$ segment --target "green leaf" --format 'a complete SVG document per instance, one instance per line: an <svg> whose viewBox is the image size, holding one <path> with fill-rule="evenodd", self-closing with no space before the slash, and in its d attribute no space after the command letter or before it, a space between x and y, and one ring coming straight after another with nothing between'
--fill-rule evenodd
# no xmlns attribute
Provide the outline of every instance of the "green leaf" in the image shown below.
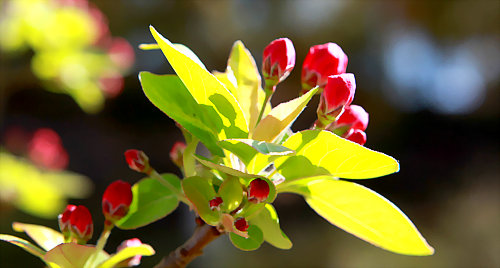
<svg viewBox="0 0 500 268"><path fill-rule="evenodd" d="M233 176L231 176L225 180L220 187L218 192L223 201L222 206L222 210L230 212L237 208L243 200L243 190L239 179Z"/></svg>
<svg viewBox="0 0 500 268"><path fill-rule="evenodd" d="M241 236L234 233L229 234L231 242L233 243L233 245L242 250L246 251L250 251L258 249L260 247L264 240L263 236L263 232L260 229L260 228L255 225L250 225L247 231L249 237L245 238Z"/></svg>
<svg viewBox="0 0 500 268"><path fill-rule="evenodd" d="M296 151L295 156L277 158L274 162L277 169L289 182L298 178L309 177L321 175L330 175L337 177L351 179L365 179L379 177L399 171L399 163L393 158L385 154L374 151L355 143L342 138L328 131L314 130L306 130L293 135L282 145Z"/></svg>
<svg viewBox="0 0 500 268"><path fill-rule="evenodd" d="M28 241L25 240L14 236L4 234L0 234L0 240L2 240L22 248L23 249L31 254L43 259L43 255L45 254L45 251L34 245Z"/></svg>
<svg viewBox="0 0 500 268"><path fill-rule="evenodd" d="M196 176L188 177L182 180L182 187L186 196L189 200L194 206L198 214L207 224L215 226L219 223L220 217L218 211L213 211L210 209L209 202L212 199L216 196L215 190L208 180L204 178Z"/></svg>
<svg viewBox="0 0 500 268"><path fill-rule="evenodd" d="M62 268L90 268L90 262L88 265L87 262L91 256L96 253L96 248L92 246L81 245L74 243L65 243L57 246L45 254L43 260L50 265L54 264ZM98 259L107 258L109 255L103 251L100 251Z"/></svg>
<svg viewBox="0 0 500 268"><path fill-rule="evenodd" d="M263 234L264 240L276 247L282 249L289 249L292 247L292 243L290 240L283 232L280 228L278 216L274 208L271 204L266 204L264 208L255 216L249 219L250 224L253 224L257 226L262 230Z"/></svg>
<svg viewBox="0 0 500 268"><path fill-rule="evenodd" d="M388 200L375 192L360 185L351 182L331 179L330 177L324 176L323 178L310 182L302 192L308 204L320 215L331 223L360 238L374 245L393 252L401 254L422 256L427 255L432 255L434 250L425 240L413 224L404 213Z"/></svg>
<svg viewBox="0 0 500 268"><path fill-rule="evenodd" d="M64 238L62 234L50 228L44 226L14 222L12 225L13 229L18 232L25 232L29 236L40 246L45 250L48 251L60 244L64 242Z"/></svg>
<svg viewBox="0 0 500 268"><path fill-rule="evenodd" d="M247 166L250 162L258 153L266 155L289 155L294 154L294 151L287 148L283 146L276 144L262 141L258 141L249 139L229 139L218 142L218 144L223 148L231 152L237 156Z"/></svg>
<svg viewBox="0 0 500 268"><path fill-rule="evenodd" d="M231 91L238 101L248 121L250 130L254 129L256 125L259 113L265 98L265 94L261 87L261 78L256 63L249 50L245 48L244 44L240 41L236 41L233 46L228 61L228 71L231 71L236 81L236 86L234 91Z"/></svg>
<svg viewBox="0 0 500 268"><path fill-rule="evenodd" d="M128 214L116 223L117 227L124 229L135 229L146 225L165 217L177 208L179 201L176 195L167 187L158 181L152 178L144 178L132 186L133 198ZM172 185L180 190L180 181L178 177L172 174L162 174L162 177Z"/></svg>
<svg viewBox="0 0 500 268"><path fill-rule="evenodd" d="M261 176L251 174L240 171L226 166L211 162L211 161L203 157L198 155L194 155L194 156L200 163L209 168L214 169L227 174L238 177L245 178L260 178Z"/></svg>
<svg viewBox="0 0 500 268"><path fill-rule="evenodd" d="M196 62L192 60L190 56L185 54L170 42L162 36L150 25L151 33L160 47L169 62L197 103L204 107L204 111L208 111L214 128L220 140L231 138L246 138L248 135L248 129L247 122L241 109L234 96L221 84L219 80Z"/></svg>
<svg viewBox="0 0 500 268"><path fill-rule="evenodd" d="M99 265L98 268L111 268L116 267L116 265L123 261L133 257L137 255L148 256L154 255L155 253L154 249L149 245L147 244L143 244L139 246L137 246L127 247L121 250L117 253L113 255L108 259L104 262Z"/></svg>
<svg viewBox="0 0 500 268"><path fill-rule="evenodd" d="M312 97L319 89L315 88L300 97L279 105L272 109L270 113L259 122L251 136L252 139L262 141L272 142L293 123L300 114Z"/></svg>
<svg viewBox="0 0 500 268"><path fill-rule="evenodd" d="M221 148L217 145L218 135L212 128L211 123L212 119L208 116L210 113L204 111L203 107L199 105L177 75L157 75L147 72L140 72L139 78L145 94L152 103L171 118L180 124L188 131L202 141L211 152L216 155L223 156L224 154ZM218 115L213 115L213 117L218 118Z"/></svg>

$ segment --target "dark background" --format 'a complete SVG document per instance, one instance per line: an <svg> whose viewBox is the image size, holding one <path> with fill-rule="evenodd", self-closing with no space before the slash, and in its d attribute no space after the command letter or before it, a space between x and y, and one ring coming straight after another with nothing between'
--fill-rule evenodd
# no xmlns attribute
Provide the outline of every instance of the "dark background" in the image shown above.
<svg viewBox="0 0 500 268"><path fill-rule="evenodd" d="M205 254L194 262L191 267L500 267L500 150L499 146L500 2L492 0L466 1L281 1L246 0L232 1L192 1L94 0L95 4L107 15L112 35L125 37L135 47L136 61L126 80L124 93L112 100L108 100L103 111L94 115L85 114L69 96L44 91L34 78L31 86L5 85L1 103L1 132L13 125L30 130L49 126L60 134L70 157L69 170L84 174L92 179L96 187L91 198L72 202L89 206L96 224L94 243L101 229L100 199L106 185L117 179L133 182L142 176L128 169L123 157L125 149L136 148L144 150L158 171L180 173L169 159L168 152L173 144L182 137L172 121L149 102L142 92L137 76L139 71L145 70L160 74L173 72L160 51L138 51L137 44L154 42L147 27L151 24L170 41L185 44L195 52L210 70L224 71L230 49L234 40L243 40L261 67L261 54L265 46L275 38L288 37L293 41L297 54L297 66L272 99L273 104L296 97L300 89L300 72L301 64L310 46L332 41L338 43L349 57L348 71L356 74L357 90L354 103L363 106L370 114L367 147L389 154L400 161L402 171L387 177L359 182L391 200L409 216L436 251L433 257L413 257L398 255L379 249L336 228L314 213L299 196L283 194L275 201L281 225L294 244L291 250L283 251L266 244L255 252L243 252L233 247L227 237L220 238L206 249ZM113 231L107 248L111 253L121 241L136 236L156 249L157 255L143 258L143 267L150 267L188 238L194 227L193 215L183 206L162 221L134 231ZM2 267L41 267L42 263L16 247L0 243L0 263ZM11 221L31 222L57 228L57 220L41 220L14 210L1 214L0 233L14 234L10 226ZM315 118L316 98L294 125L294 130L308 128ZM22 58L15 64L30 64Z"/></svg>

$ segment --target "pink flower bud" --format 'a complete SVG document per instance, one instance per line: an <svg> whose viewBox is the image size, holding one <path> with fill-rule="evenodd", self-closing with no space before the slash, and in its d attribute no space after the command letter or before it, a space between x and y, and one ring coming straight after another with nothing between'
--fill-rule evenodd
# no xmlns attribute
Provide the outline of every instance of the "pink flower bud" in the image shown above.
<svg viewBox="0 0 500 268"><path fill-rule="evenodd" d="M259 203L264 201L268 198L270 189L268 184L265 180L257 178L251 181L248 188L248 200L253 203Z"/></svg>
<svg viewBox="0 0 500 268"><path fill-rule="evenodd" d="M358 129L364 131L367 127L369 119L369 115L361 106L355 105L344 106L344 111L335 123L335 128L341 127L345 127L354 129Z"/></svg>
<svg viewBox="0 0 500 268"><path fill-rule="evenodd" d="M41 128L34 132L29 148L29 156L32 161L37 165L46 168L50 169L59 170L64 169L68 165L69 159L68 155L62 144L60 136L56 132L51 129L47 128Z"/></svg>
<svg viewBox="0 0 500 268"><path fill-rule="evenodd" d="M127 259L121 262L116 266L119 267L130 267L139 265L141 260L142 255L134 255L136 256ZM117 251L118 252L128 247L134 247L141 246L143 243L137 238L133 238L124 241L118 246Z"/></svg>
<svg viewBox="0 0 500 268"><path fill-rule="evenodd" d="M172 161L174 163L179 167L182 167L183 165L183 155L186 148L186 144L184 142L178 141L176 142L175 142L171 149L169 154Z"/></svg>
<svg viewBox="0 0 500 268"><path fill-rule="evenodd" d="M238 230L244 232L248 231L249 225L245 218L239 217L241 218L236 219L234 223L234 227Z"/></svg>
<svg viewBox="0 0 500 268"><path fill-rule="evenodd" d="M87 242L92 236L93 232L93 224L92 217L88 209L84 205L79 205L71 212L70 217L70 227L73 237L76 238L79 244L83 244Z"/></svg>
<svg viewBox="0 0 500 268"><path fill-rule="evenodd" d="M65 238L68 238L70 235L70 216L72 212L76 209L76 206L74 205L68 204L65 209L64 212L58 215L58 219L59 227Z"/></svg>
<svg viewBox="0 0 500 268"><path fill-rule="evenodd" d="M102 201L102 205L103 213L106 219L112 222L114 222L124 217L128 212L133 196L130 184L121 180L117 180L109 185L105 191L103 195Z"/></svg>
<svg viewBox="0 0 500 268"><path fill-rule="evenodd" d="M345 138L353 142L363 145L365 144L367 139L366 134L364 131L357 129L351 129L345 136Z"/></svg>
<svg viewBox="0 0 500 268"><path fill-rule="evenodd" d="M126 161L131 169L139 172L146 173L150 172L149 160L146 154L142 151L134 149L129 149L131 150L127 150L124 154L126 159Z"/></svg>
<svg viewBox="0 0 500 268"><path fill-rule="evenodd" d="M287 38L281 38L273 41L264 49L263 56L263 66L262 70L265 81L270 81L274 85L284 80L289 74L293 68L295 64L296 57L295 50L293 44L291 40Z"/></svg>
<svg viewBox="0 0 500 268"><path fill-rule="evenodd" d="M213 199L209 201L209 203L211 210L215 210L220 208L220 206L223 202L222 198L220 197L217 197L213 198Z"/></svg>
<svg viewBox="0 0 500 268"><path fill-rule="evenodd" d="M327 44L316 45L310 48L309 52L304 60L302 72L302 82L303 94L310 90L312 88L316 86L324 87L327 83L327 77L333 75L345 73L347 67L348 59L346 55L338 45L334 43L325 43Z"/></svg>

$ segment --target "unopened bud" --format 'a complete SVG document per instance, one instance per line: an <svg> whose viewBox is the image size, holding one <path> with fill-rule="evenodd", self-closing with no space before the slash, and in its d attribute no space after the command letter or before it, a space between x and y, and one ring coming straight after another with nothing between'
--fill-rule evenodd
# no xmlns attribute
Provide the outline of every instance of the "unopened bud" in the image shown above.
<svg viewBox="0 0 500 268"><path fill-rule="evenodd" d="M142 245L143 244L140 239L136 238L132 238L124 241L118 246L117 251L118 252L128 247L137 247ZM139 265L141 260L142 255L134 255L136 256L126 259L118 264L117 267L130 267Z"/></svg>
<svg viewBox="0 0 500 268"><path fill-rule="evenodd" d="M131 169L139 172L148 174L151 170L150 166L149 165L149 160L146 154L142 151L134 149L129 149L131 150L127 150L124 154L126 159L126 161Z"/></svg>
<svg viewBox="0 0 500 268"><path fill-rule="evenodd" d="M171 149L169 154L172 161L174 163L179 167L182 168L183 166L183 155L186 148L186 144L184 142L178 141L176 142L175 142Z"/></svg>
<svg viewBox="0 0 500 268"><path fill-rule="evenodd" d="M364 131L357 129L351 129L345 136L345 138L353 142L363 145L365 144L367 139L366 134Z"/></svg>
<svg viewBox="0 0 500 268"><path fill-rule="evenodd" d="M239 217L241 218L236 219L234 223L234 227L238 230L244 232L248 231L249 225L245 218Z"/></svg>
<svg viewBox="0 0 500 268"><path fill-rule="evenodd" d="M273 41L264 49L263 56L263 65L262 70L265 81L271 85L275 85L284 80L289 75L295 64L296 56L295 50L293 44L291 40L287 38L280 38Z"/></svg>
<svg viewBox="0 0 500 268"><path fill-rule="evenodd" d="M79 205L71 212L70 217L70 228L72 235L76 239L79 244L84 244L92 237L93 231L93 224L92 217L88 209L84 205Z"/></svg>
<svg viewBox="0 0 500 268"><path fill-rule="evenodd" d="M102 201L102 205L103 213L106 219L112 223L124 217L128 213L130 205L132 201L133 196L130 184L121 180L117 180L109 185L106 189L103 195Z"/></svg>
<svg viewBox="0 0 500 268"><path fill-rule="evenodd" d="M265 180L257 178L251 181L248 187L248 200L253 203L259 203L264 201L268 198L270 190L269 185Z"/></svg>
<svg viewBox="0 0 500 268"><path fill-rule="evenodd" d="M317 112L319 121L325 126L336 120L342 113L344 106L349 105L352 101L354 97L356 87L354 75L349 73L337 75L328 77L328 82L320 97L320 101Z"/></svg>
<svg viewBox="0 0 500 268"><path fill-rule="evenodd" d="M325 43L327 44L316 45L311 47L303 63L302 76L302 94L304 94L311 89L317 86L324 88L327 83L327 77L333 75L341 74L346 72L348 60L347 56L337 44L333 43Z"/></svg>
<svg viewBox="0 0 500 268"><path fill-rule="evenodd" d="M209 205L211 209L212 210L216 210L220 209L220 205L224 202L223 201L221 197L216 197L214 198L209 201Z"/></svg>
<svg viewBox="0 0 500 268"><path fill-rule="evenodd" d="M60 230L64 237L65 241L69 240L71 236L70 221L70 217L72 212L76 209L75 205L68 204L65 209L64 212L58 215L58 222Z"/></svg>

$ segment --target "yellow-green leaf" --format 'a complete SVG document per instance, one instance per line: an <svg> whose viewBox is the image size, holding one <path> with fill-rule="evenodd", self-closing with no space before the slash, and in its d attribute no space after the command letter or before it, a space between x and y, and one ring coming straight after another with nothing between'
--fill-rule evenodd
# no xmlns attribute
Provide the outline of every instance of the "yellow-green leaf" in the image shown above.
<svg viewBox="0 0 500 268"><path fill-rule="evenodd" d="M214 226L218 224L220 219L219 211L212 211L209 205L210 200L212 200L216 195L215 191L213 187L207 179L197 176L191 176L193 177L188 177L182 180L182 187L184 192L186 196L193 205L196 211L201 218L208 224Z"/></svg>
<svg viewBox="0 0 500 268"><path fill-rule="evenodd" d="M244 113L248 121L250 130L254 129L256 125L260 109L265 98L265 94L261 87L261 78L255 61L250 52L241 41L236 41L233 46L228 62L228 67L232 72L237 83L236 89L233 93L240 104Z"/></svg>
<svg viewBox="0 0 500 268"><path fill-rule="evenodd" d="M222 207L223 211L227 211L230 212L237 208L241 203L243 199L243 191L242 186L238 178L233 176L231 176L223 182L219 188L218 193L223 200Z"/></svg>
<svg viewBox="0 0 500 268"><path fill-rule="evenodd" d="M266 204L264 208L256 215L249 219L250 224L253 224L259 227L263 233L264 240L274 246L281 249L289 249L292 247L292 243L290 240L283 232L280 228L278 216L274 208L271 204Z"/></svg>
<svg viewBox="0 0 500 268"><path fill-rule="evenodd" d="M31 254L36 256L40 258L42 258L45 253L44 251L36 246L25 240L14 236L4 234L0 234L0 240L2 240L22 248Z"/></svg>
<svg viewBox="0 0 500 268"><path fill-rule="evenodd" d="M301 190L308 204L320 215L331 223L360 238L374 245L399 254L424 256L433 254L434 250L426 241L406 215L388 200L375 192L358 184L346 181L332 179L327 176L309 183L306 187Z"/></svg>
<svg viewBox="0 0 500 268"><path fill-rule="evenodd" d="M272 142L295 121L312 97L317 92L318 88L314 88L302 96L285 103L282 103L271 110L270 113L261 120L256 127L252 135L251 139L262 141Z"/></svg>
<svg viewBox="0 0 500 268"><path fill-rule="evenodd" d="M98 254L96 259L103 259L108 257L108 254L101 250L101 251L97 253L97 249L93 246L81 245L74 243L65 243L57 246L45 254L43 258L44 261L52 265L55 264L60 267L67 268L81 268L83 267L90 268L87 263L96 253Z"/></svg>
<svg viewBox="0 0 500 268"><path fill-rule="evenodd" d="M154 255L155 253L154 249L149 245L147 244L143 244L139 246L137 246L127 247L121 250L117 253L113 255L108 259L104 262L99 265L98 268L112 268L114 267L121 262L129 258L131 258L137 255L148 256Z"/></svg>
<svg viewBox="0 0 500 268"><path fill-rule="evenodd" d="M25 232L29 236L40 246L45 250L48 251L52 249L56 246L64 242L64 238L62 234L50 228L44 226L14 222L12 225L13 229L18 232Z"/></svg>
<svg viewBox="0 0 500 268"><path fill-rule="evenodd" d="M186 87L200 106L206 107L206 111L210 113L217 113L221 120L212 122L216 132L217 132L220 140L231 138L246 138L248 134L248 128L246 120L240 106L233 95L217 79L202 66L192 59L192 55L186 55L169 41L161 35L150 25L150 29L153 36L171 65Z"/></svg>
<svg viewBox="0 0 500 268"><path fill-rule="evenodd" d="M307 130L295 134L282 144L286 147L296 151L295 156L277 158L274 162L277 169L288 181L299 178L316 176L321 175L330 175L337 177L351 179L365 179L379 177L399 171L399 165L398 161L391 157L382 153L374 151L355 143L342 138L328 131L316 130Z"/></svg>

